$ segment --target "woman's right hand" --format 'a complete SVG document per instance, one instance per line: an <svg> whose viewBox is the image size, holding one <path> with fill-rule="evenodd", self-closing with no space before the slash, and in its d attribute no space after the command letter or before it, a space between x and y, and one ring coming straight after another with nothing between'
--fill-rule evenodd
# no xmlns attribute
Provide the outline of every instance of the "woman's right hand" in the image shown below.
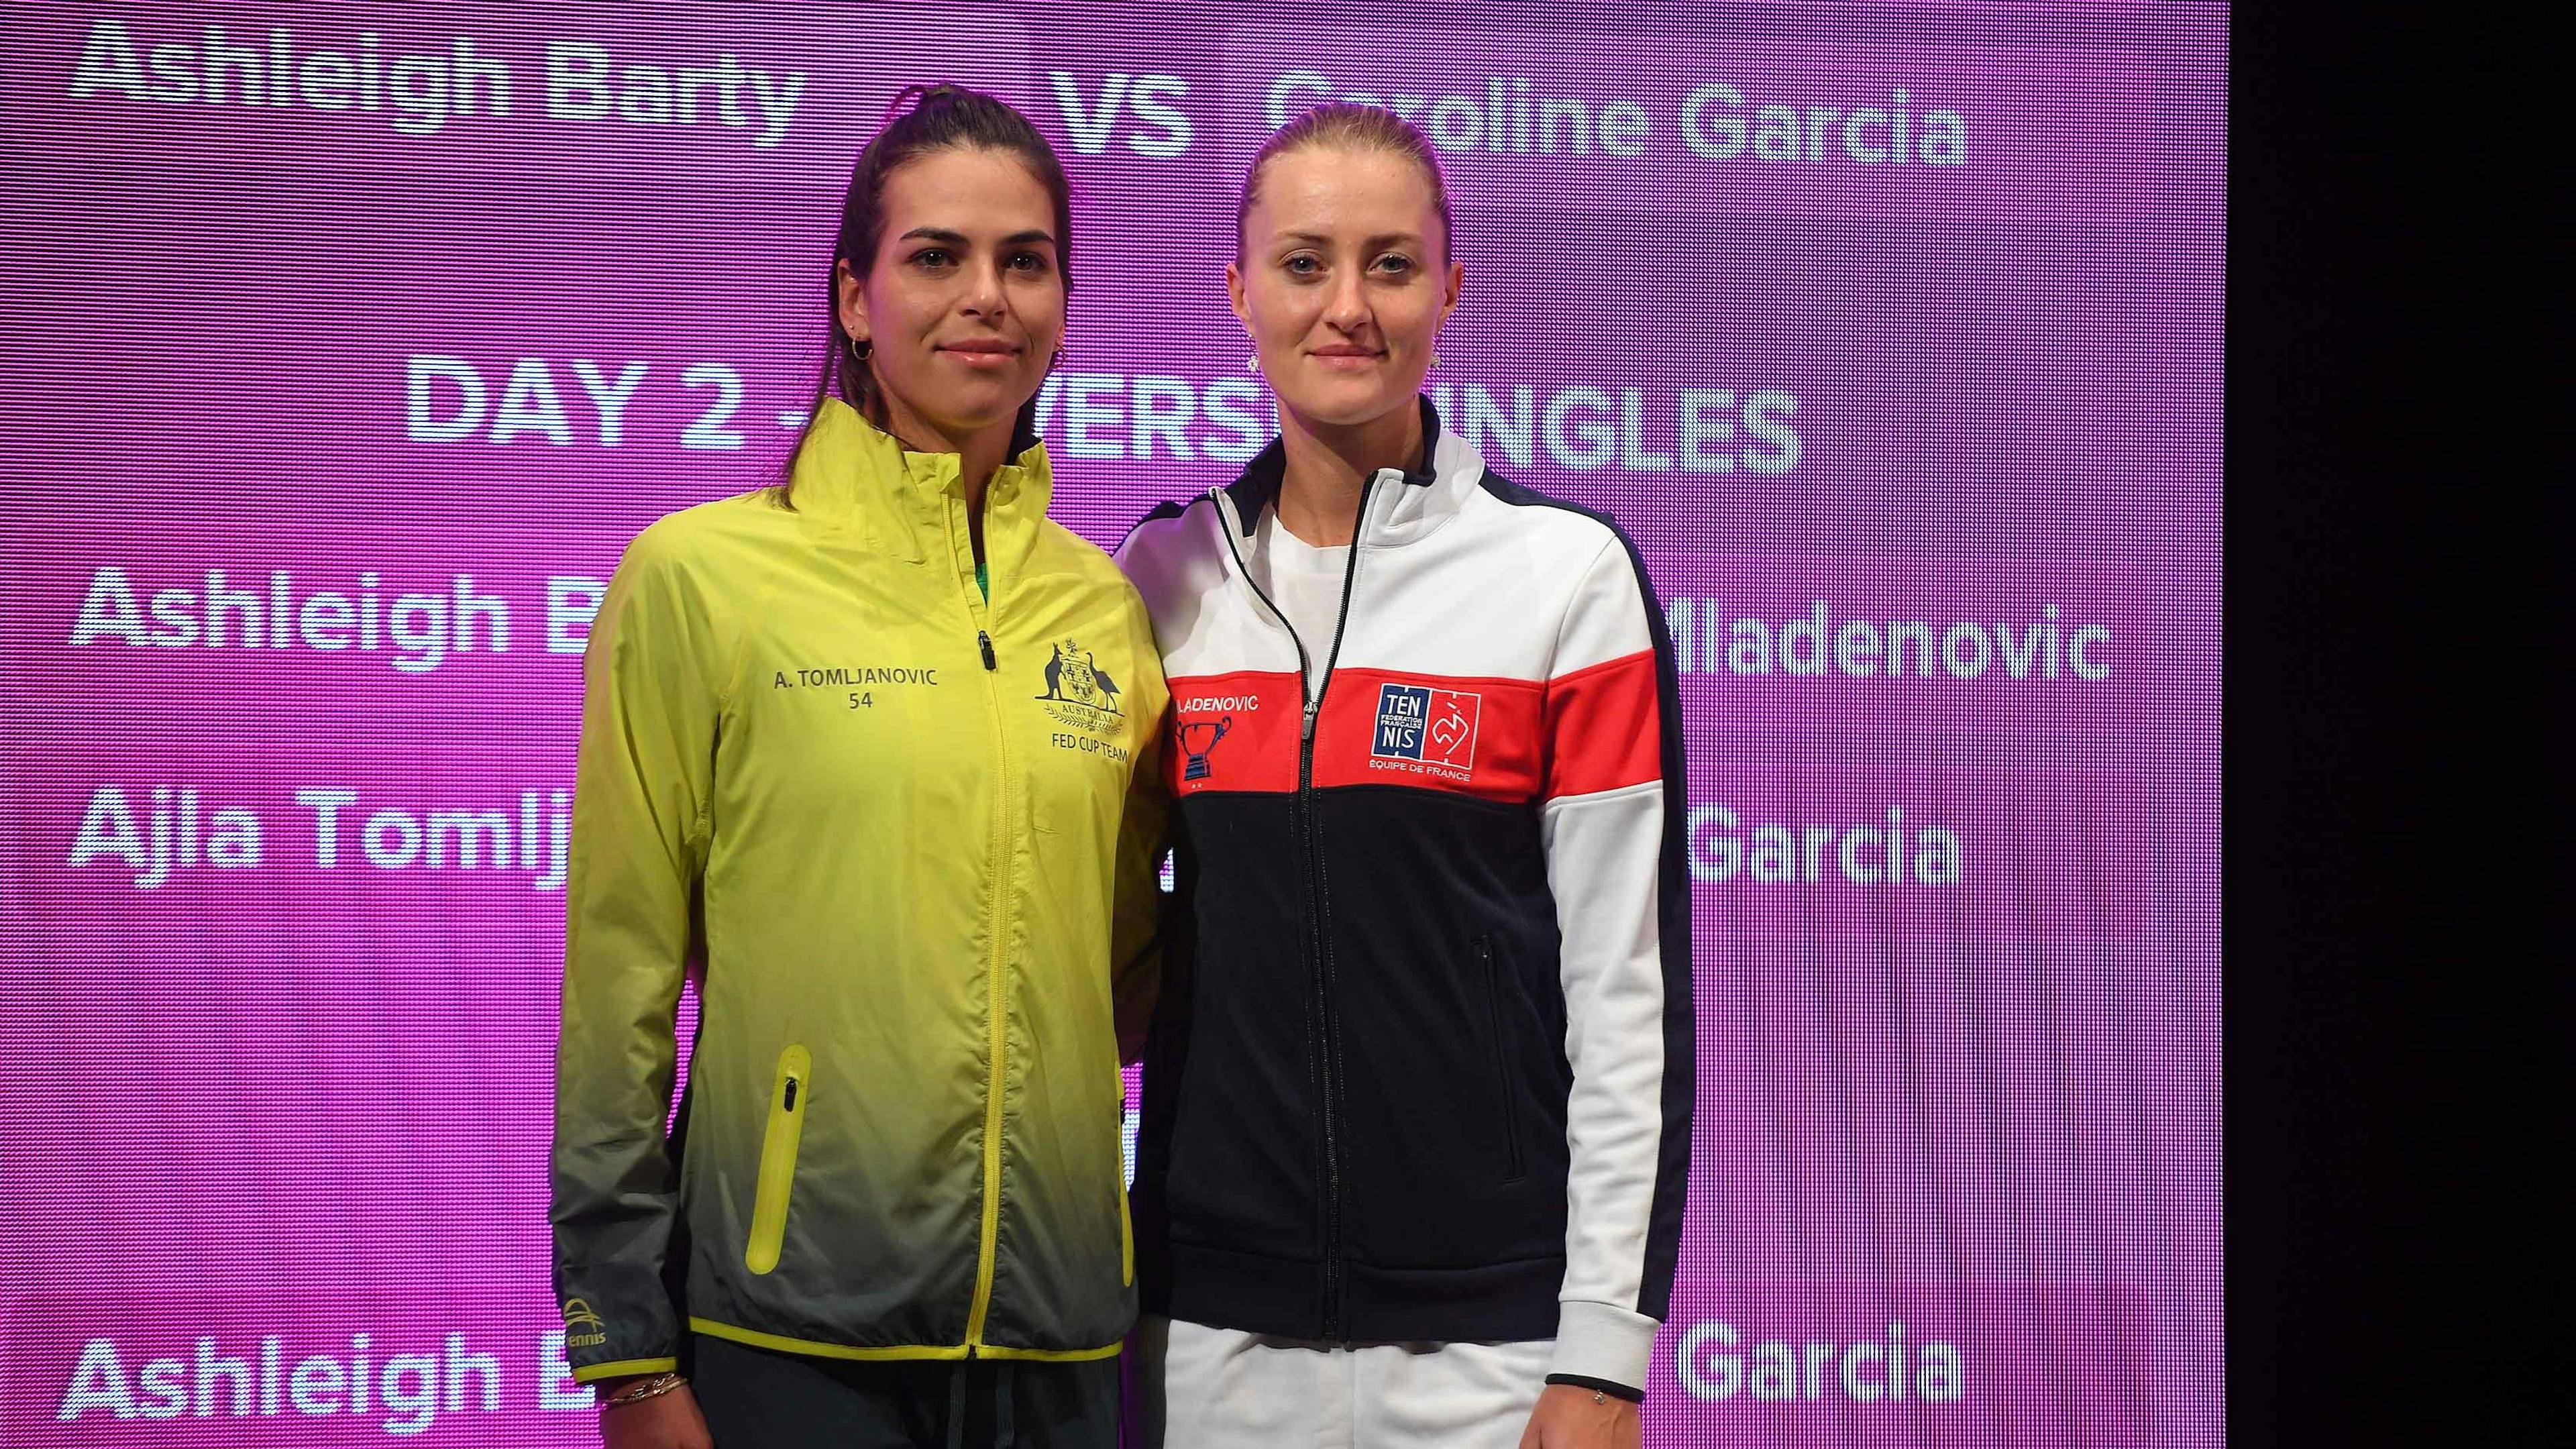
<svg viewBox="0 0 2576 1449"><path fill-rule="evenodd" d="M713 1449L711 1434L689 1388L685 1386L632 1404L600 1410L603 1449ZM618 1390L641 1380L631 1378L603 1381L596 1386L602 1404Z"/></svg>

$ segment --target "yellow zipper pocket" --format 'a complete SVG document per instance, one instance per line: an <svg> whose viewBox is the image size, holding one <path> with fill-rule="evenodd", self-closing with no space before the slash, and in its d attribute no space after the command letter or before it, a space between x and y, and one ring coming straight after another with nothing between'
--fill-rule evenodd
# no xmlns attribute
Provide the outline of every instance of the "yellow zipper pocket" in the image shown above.
<svg viewBox="0 0 2576 1449"><path fill-rule="evenodd" d="M1134 1239L1131 1213L1124 1131L1126 1092L1125 1080L1122 1068L1112 1074L1116 1119L1119 1123L1119 1164L1117 1193L1122 1255L1122 1286L1134 1286Z"/></svg>
<svg viewBox="0 0 2576 1449"><path fill-rule="evenodd" d="M1122 1286L1132 1286L1134 1282L1134 1243L1128 1191L1122 1187L1118 1194L1122 1255Z"/></svg>
<svg viewBox="0 0 2576 1449"><path fill-rule="evenodd" d="M803 1046L789 1045L780 1054L761 1153L751 1230L745 1256L746 1265L753 1274L767 1274L777 1266L782 1246L802 1124L809 1102L810 1053Z"/></svg>

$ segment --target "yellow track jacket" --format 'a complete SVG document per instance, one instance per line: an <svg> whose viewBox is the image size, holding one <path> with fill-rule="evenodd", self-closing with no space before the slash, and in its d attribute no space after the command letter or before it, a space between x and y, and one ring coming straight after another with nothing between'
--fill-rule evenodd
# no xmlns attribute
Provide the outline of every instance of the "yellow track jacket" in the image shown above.
<svg viewBox="0 0 2576 1449"><path fill-rule="evenodd" d="M1112 1355L1134 1315L1133 1254L1122 1180L1119 1020L1142 1032L1163 810L1152 791L1167 695L1150 624L1135 592L1105 554L1045 517L1052 479L1042 446L997 471L985 499L990 604L978 591L956 456L909 453L838 400L824 402L794 476L792 510L767 489L675 513L639 534L618 567L586 648L551 1174L554 1278L577 1380L671 1369L686 1329L808 1354L854 1359L1089 1358ZM704 971L685 1099L669 1135L676 1001L688 970Z"/></svg>

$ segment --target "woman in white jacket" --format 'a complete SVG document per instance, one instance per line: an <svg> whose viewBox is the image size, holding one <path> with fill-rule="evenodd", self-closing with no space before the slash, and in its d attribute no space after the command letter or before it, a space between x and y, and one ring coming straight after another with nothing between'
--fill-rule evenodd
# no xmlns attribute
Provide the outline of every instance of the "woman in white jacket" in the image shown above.
<svg viewBox="0 0 2576 1449"><path fill-rule="evenodd" d="M1172 692L1177 911L1147 1052L1135 1200L1144 1313L1142 1395L1148 1441L1180 1449L1331 1445L1360 1449L1636 1449L1650 1347L1669 1298L1687 1174L1693 1044L1679 728L1668 639L1633 549L1608 519L1501 480L1419 395L1436 337L1461 295L1443 178L1421 133L1383 110L1336 104L1310 111L1271 138L1246 178L1228 293L1278 401L1282 436L1232 484L1148 517L1119 553L1151 612Z"/></svg>

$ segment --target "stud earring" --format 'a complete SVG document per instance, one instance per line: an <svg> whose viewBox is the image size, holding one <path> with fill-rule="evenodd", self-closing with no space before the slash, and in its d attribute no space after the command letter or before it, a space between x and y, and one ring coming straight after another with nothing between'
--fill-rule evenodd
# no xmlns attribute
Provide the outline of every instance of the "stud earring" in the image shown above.
<svg viewBox="0 0 2576 1449"><path fill-rule="evenodd" d="M1258 355L1246 358L1245 365L1247 372L1258 375L1261 371Z"/></svg>

